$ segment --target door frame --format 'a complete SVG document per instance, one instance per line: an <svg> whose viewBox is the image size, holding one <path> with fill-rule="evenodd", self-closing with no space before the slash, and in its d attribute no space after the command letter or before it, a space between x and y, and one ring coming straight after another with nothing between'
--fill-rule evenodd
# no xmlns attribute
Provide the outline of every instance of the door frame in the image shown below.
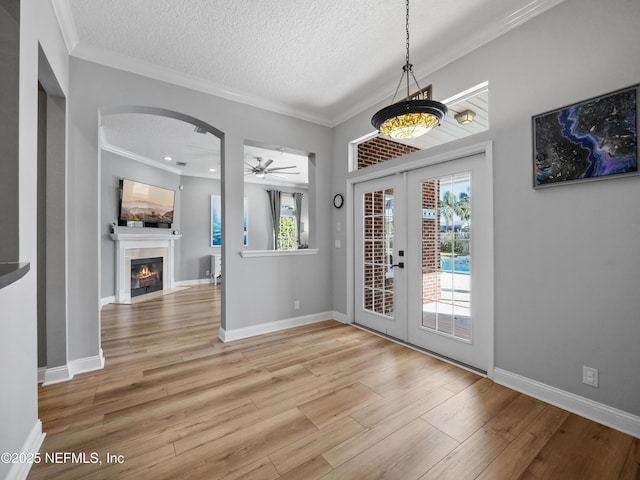
<svg viewBox="0 0 640 480"><path fill-rule="evenodd" d="M354 215L355 185L362 182L451 161L478 154L484 154L486 167L490 171L488 177L489 184L487 188L493 192L493 147L492 140L429 156L428 150L423 150L376 165L371 172L366 169L349 172L346 182L346 204L350 206L346 220L347 306L346 323L355 324L355 256L355 220ZM487 273L490 285L490 297L487 301L487 312L489 319L487 326L490 333L488 340L487 377L493 379L494 375L495 359L494 355L495 331L494 285L495 285L493 257ZM491 210L489 229L493 232L493 197L488 204ZM452 361L437 356L435 357L464 368L464 366ZM411 348L419 349L408 344ZM491 240L493 246L493 234Z"/></svg>

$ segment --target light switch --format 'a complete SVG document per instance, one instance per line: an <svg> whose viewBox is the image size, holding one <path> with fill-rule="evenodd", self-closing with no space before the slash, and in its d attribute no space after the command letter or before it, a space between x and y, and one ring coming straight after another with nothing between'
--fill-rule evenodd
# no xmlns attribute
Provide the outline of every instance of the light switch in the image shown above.
<svg viewBox="0 0 640 480"><path fill-rule="evenodd" d="M335 248L337 249L341 248L341 240L337 239L335 241Z"/></svg>

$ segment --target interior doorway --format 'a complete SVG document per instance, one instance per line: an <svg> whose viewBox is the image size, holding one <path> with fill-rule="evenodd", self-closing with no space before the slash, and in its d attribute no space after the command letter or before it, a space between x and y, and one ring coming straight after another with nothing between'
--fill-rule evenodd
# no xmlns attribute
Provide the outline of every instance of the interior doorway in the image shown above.
<svg viewBox="0 0 640 480"><path fill-rule="evenodd" d="M37 185L37 237L38 241L37 258L38 380L47 383L69 378L67 362L67 271L66 230L67 226L66 213L66 98L41 47L39 47L38 80L38 152Z"/></svg>

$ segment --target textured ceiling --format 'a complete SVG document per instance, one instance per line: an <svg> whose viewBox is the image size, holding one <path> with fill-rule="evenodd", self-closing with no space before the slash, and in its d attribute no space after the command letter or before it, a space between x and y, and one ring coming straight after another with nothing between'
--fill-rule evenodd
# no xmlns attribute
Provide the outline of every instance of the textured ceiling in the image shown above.
<svg viewBox="0 0 640 480"><path fill-rule="evenodd" d="M405 4L400 0L322 0L307 2L293 0L52 0L68 47L72 55L205 90L222 96L326 125L333 126L368 107L391 96L399 78L405 55ZM414 0L411 5L411 59L418 79L561 1L549 0ZM433 88L437 100L437 86Z"/></svg>
<svg viewBox="0 0 640 480"><path fill-rule="evenodd" d="M288 0L51 0L71 55L325 125L334 126L378 102L388 101L397 85L405 57L405 3L401 0L320 0L308 2ZM412 0L410 21L411 57L418 80L563 0ZM185 175L220 178L220 145L214 135L193 133L194 126L174 119L138 114L109 115L102 119L101 142L105 149ZM486 88L461 102L449 102L451 113L439 128L411 143L420 148L425 148L486 129L488 125L488 98ZM255 157L274 158L279 165L299 165L296 183L305 181L307 163L303 152L291 152L247 146L244 160L255 164ZM465 126L457 125L452 113L469 107L478 113L475 123ZM438 95L438 86L434 84L434 98L443 101ZM173 157L170 163L161 159L166 155Z"/></svg>

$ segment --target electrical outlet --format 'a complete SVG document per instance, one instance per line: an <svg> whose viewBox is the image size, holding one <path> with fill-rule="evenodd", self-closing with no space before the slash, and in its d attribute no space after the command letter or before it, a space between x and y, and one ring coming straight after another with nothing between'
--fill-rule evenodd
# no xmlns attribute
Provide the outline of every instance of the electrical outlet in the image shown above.
<svg viewBox="0 0 640 480"><path fill-rule="evenodd" d="M208 270L206 270L205 275L207 277L209 277L210 273L210 271Z"/></svg>
<svg viewBox="0 0 640 480"><path fill-rule="evenodd" d="M598 387L598 370L591 367L583 366L583 383L594 387Z"/></svg>
<svg viewBox="0 0 640 480"><path fill-rule="evenodd" d="M294 310L299 310L300 308L300 302L299 300L295 300L294 303Z"/></svg>

